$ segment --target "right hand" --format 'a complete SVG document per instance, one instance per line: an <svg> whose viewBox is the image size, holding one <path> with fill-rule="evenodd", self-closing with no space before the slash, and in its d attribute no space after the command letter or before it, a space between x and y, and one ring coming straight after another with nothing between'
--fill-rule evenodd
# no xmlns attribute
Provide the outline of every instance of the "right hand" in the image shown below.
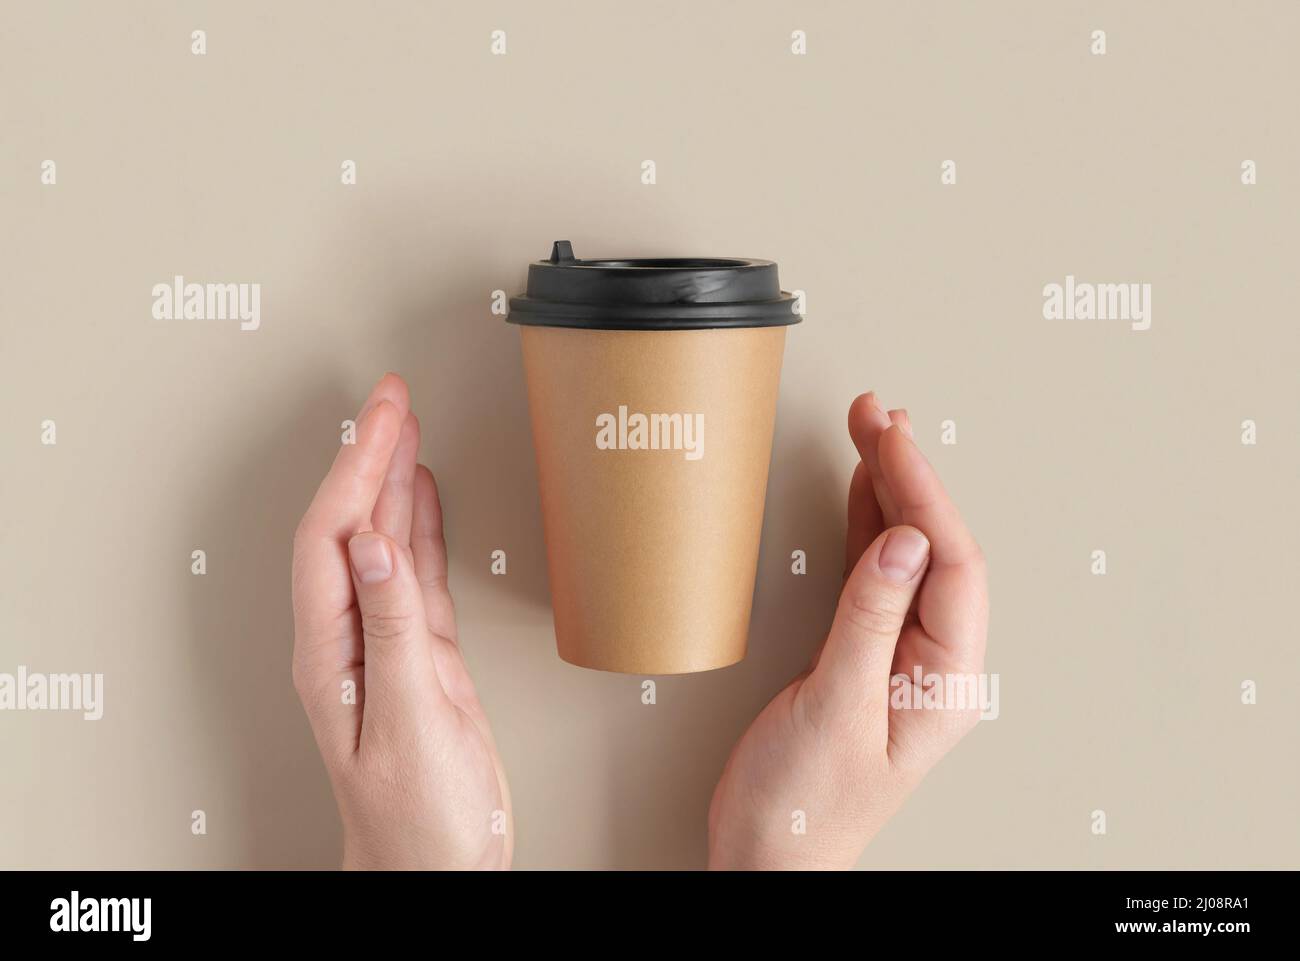
<svg viewBox="0 0 1300 961"><path fill-rule="evenodd" d="M849 489L846 580L829 635L807 671L794 679L763 710L733 750L715 792L709 812L709 863L712 868L848 868L924 775L978 720L979 708L911 708L891 706L891 680L920 668L923 674L975 675L982 671L987 627L987 586L983 555L933 470L913 441L906 411L884 411L871 393L855 399L849 414L849 431L861 457ZM805 834L792 830L802 814Z"/></svg>

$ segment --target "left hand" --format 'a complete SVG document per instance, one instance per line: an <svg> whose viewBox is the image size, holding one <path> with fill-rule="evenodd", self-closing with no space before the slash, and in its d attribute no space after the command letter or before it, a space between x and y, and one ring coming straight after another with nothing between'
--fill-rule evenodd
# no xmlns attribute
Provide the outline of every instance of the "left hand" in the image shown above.
<svg viewBox="0 0 1300 961"><path fill-rule="evenodd" d="M508 785L486 718L461 655L447 574L441 510L433 474L416 463L420 437L405 382L391 373L378 382L357 419L356 444L343 445L296 532L293 551L294 679L332 783L343 824L345 868L414 869L509 868L514 845ZM351 703L344 695L349 681L356 686Z"/></svg>

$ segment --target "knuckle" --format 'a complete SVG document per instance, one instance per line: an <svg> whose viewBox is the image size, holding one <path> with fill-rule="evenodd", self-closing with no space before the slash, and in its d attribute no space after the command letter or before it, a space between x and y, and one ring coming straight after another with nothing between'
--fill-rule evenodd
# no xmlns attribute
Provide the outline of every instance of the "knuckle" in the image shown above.
<svg viewBox="0 0 1300 961"><path fill-rule="evenodd" d="M448 576L444 573L432 573L425 571L417 573L417 579L423 589L430 591L447 591L448 587Z"/></svg>
<svg viewBox="0 0 1300 961"><path fill-rule="evenodd" d="M321 691L321 678L319 669L313 667L295 655L292 661L291 674L294 688L305 707L310 707L319 699Z"/></svg>
<svg viewBox="0 0 1300 961"><path fill-rule="evenodd" d="M805 677L794 695L795 718L816 737L825 735L830 725L831 716L824 693L816 682L810 683L811 677Z"/></svg>
<svg viewBox="0 0 1300 961"><path fill-rule="evenodd" d="M851 627L862 633L873 636L896 634L902 623L902 612L892 598L881 592L865 590L859 590L847 593L842 610L842 614Z"/></svg>
<svg viewBox="0 0 1300 961"><path fill-rule="evenodd" d="M292 667L292 679L294 688L305 711L311 715L322 699L321 684L318 671L312 669L295 658Z"/></svg>
<svg viewBox="0 0 1300 961"><path fill-rule="evenodd" d="M366 637L378 640L397 638L409 635L416 629L416 618L407 611L372 611L362 613L362 629Z"/></svg>

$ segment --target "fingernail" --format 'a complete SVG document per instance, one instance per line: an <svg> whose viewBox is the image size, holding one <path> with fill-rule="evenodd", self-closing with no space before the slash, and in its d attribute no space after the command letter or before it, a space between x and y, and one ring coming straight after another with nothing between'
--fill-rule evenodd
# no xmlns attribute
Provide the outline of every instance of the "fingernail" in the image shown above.
<svg viewBox="0 0 1300 961"><path fill-rule="evenodd" d="M893 423L886 409L876 393L872 392L871 394L875 420L883 429L887 429Z"/></svg>
<svg viewBox="0 0 1300 961"><path fill-rule="evenodd" d="M351 562L358 579L363 583L377 583L388 579L392 573L392 558L387 544L382 537L372 534L359 534L349 542L348 547Z"/></svg>
<svg viewBox="0 0 1300 961"><path fill-rule="evenodd" d="M880 570L890 580L902 584L912 579L924 564L929 552L929 542L921 533L912 528L903 527L890 531L882 547L878 563Z"/></svg>

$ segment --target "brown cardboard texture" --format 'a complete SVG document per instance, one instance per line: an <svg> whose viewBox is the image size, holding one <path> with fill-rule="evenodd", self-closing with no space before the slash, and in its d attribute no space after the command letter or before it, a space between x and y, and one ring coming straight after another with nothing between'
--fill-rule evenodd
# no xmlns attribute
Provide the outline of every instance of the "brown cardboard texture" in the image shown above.
<svg viewBox="0 0 1300 961"><path fill-rule="evenodd" d="M591 330L529 326L521 331L539 479L558 652L564 660L588 668L638 674L671 674L704 671L732 664L744 658L755 577L785 335L785 326L694 330Z"/></svg>

